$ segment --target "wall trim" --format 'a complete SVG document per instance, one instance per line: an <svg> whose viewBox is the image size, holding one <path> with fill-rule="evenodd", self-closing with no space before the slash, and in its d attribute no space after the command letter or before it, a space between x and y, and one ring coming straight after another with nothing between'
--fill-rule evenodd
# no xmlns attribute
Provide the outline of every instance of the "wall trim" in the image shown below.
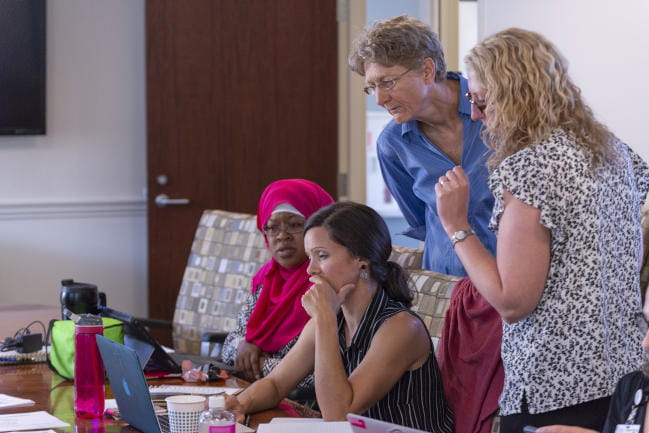
<svg viewBox="0 0 649 433"><path fill-rule="evenodd" d="M147 203L145 198L99 199L46 201L40 200L17 202L0 202L0 220L45 219L93 218L147 216Z"/></svg>

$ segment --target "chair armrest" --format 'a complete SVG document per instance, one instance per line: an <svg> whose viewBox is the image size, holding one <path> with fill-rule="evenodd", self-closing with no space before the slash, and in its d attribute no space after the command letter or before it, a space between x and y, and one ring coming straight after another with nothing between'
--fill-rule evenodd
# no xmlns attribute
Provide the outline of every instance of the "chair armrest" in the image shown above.
<svg viewBox="0 0 649 433"><path fill-rule="evenodd" d="M220 359L221 349L226 338L228 334L227 332L204 332L201 337L201 356L208 356Z"/></svg>
<svg viewBox="0 0 649 433"><path fill-rule="evenodd" d="M142 325L146 327L168 329L172 329L172 322L169 320L158 319L146 318L137 318L136 320Z"/></svg>
<svg viewBox="0 0 649 433"><path fill-rule="evenodd" d="M204 332L202 335L201 340L202 342L217 343L224 343L225 340L228 334L227 332Z"/></svg>
<svg viewBox="0 0 649 433"><path fill-rule="evenodd" d="M147 327L161 328L172 329L172 322L168 320L157 319L147 318L136 318L129 314L112 309L105 306L99 306L100 315L104 317L110 317L115 319L120 320L126 323L134 323L136 322L141 325Z"/></svg>

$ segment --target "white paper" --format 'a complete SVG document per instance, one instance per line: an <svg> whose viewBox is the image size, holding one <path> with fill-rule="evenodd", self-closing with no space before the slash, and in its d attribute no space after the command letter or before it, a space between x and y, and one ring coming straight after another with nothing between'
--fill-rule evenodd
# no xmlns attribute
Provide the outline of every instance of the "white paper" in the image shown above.
<svg viewBox="0 0 649 433"><path fill-rule="evenodd" d="M235 428L235 433L253 433L257 432L255 430L244 425L239 423L236 423ZM31 433L33 432L28 432Z"/></svg>
<svg viewBox="0 0 649 433"><path fill-rule="evenodd" d="M311 422L291 422L277 423L261 424L258 426L257 433L303 433L308 431L310 433L353 433L350 425L347 421L329 422L316 421L312 419Z"/></svg>
<svg viewBox="0 0 649 433"><path fill-rule="evenodd" d="M36 403L32 400L15 397L8 395L4 394L0 394L0 408L16 407L21 406L26 406L35 404Z"/></svg>
<svg viewBox="0 0 649 433"><path fill-rule="evenodd" d="M39 430L31 431L28 433L57 433L53 430L50 429L46 430ZM19 433L17 432L7 432L10 433ZM22 431L21 433L23 433Z"/></svg>
<svg viewBox="0 0 649 433"><path fill-rule="evenodd" d="M24 430L31 430L67 427L71 425L64 422L44 411L37 411L35 412L31 412L0 415L0 432L10 432Z"/></svg>
<svg viewBox="0 0 649 433"><path fill-rule="evenodd" d="M115 399L106 399L105 402L105 406L104 404L105 411L110 410L116 410L119 408Z"/></svg>

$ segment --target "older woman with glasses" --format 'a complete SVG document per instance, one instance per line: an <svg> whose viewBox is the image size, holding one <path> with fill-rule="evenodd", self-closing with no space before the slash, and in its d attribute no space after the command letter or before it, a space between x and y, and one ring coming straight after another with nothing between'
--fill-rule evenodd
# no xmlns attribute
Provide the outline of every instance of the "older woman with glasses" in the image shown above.
<svg viewBox="0 0 649 433"><path fill-rule="evenodd" d="M262 267L253 278L251 291L239 314L236 327L226 338L222 351L222 360L227 363L234 363L242 376L250 380L255 380L269 373L292 347L309 317L301 304L301 298L311 285L307 271L308 262L304 247L304 226L306 219L322 207L333 203L331 196L317 184L303 179L288 179L277 181L269 185L262 194L258 205L257 227L264 235L266 243L272 254L271 260Z"/></svg>
<svg viewBox="0 0 649 433"><path fill-rule="evenodd" d="M643 331L636 318L642 310L639 282L639 271L642 246L640 212L649 188L649 165L596 119L567 72L567 63L555 46L538 33L514 28L499 32L474 47L466 58L474 117L485 123L484 140L494 150L488 162L491 171L489 185L496 199L491 226L499 234L496 258L474 235L455 243L455 249L475 286L503 318L502 356L505 372L504 389L500 399L501 433L520 433L525 425L568 424L601 431L611 395L619 378L641 366ZM439 215L447 235L472 229L472 222L466 215L471 186L464 169L458 166L441 176L435 188Z"/></svg>
<svg viewBox="0 0 649 433"><path fill-rule="evenodd" d="M447 72L442 48L436 34L423 22L404 15L377 22L363 30L358 36L349 57L349 65L352 70L365 77L365 93L376 97L377 104L385 108L393 118L378 137L377 144L378 158L385 183L398 204L409 226L404 234L425 242L423 268L460 277L466 275L465 269L453 250L452 243L446 236L437 214L434 186L440 176L457 165L461 165L467 173L472 189L468 210L472 231L457 236L476 235L491 253L495 253L495 235L487 228L493 205L493 197L486 183L488 173L485 166L487 150L480 137L482 122L471 119L471 101L464 97L468 91L467 80L457 72Z"/></svg>

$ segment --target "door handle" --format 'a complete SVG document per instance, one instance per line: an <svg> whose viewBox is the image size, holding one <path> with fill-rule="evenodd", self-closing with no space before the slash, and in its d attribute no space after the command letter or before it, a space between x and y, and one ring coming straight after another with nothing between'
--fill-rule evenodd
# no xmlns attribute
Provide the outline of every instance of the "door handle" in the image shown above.
<svg viewBox="0 0 649 433"><path fill-rule="evenodd" d="M159 208L165 207L169 205L186 205L190 203L191 200L183 198L179 199L174 199L170 198L165 194L160 194L155 197L155 203Z"/></svg>

